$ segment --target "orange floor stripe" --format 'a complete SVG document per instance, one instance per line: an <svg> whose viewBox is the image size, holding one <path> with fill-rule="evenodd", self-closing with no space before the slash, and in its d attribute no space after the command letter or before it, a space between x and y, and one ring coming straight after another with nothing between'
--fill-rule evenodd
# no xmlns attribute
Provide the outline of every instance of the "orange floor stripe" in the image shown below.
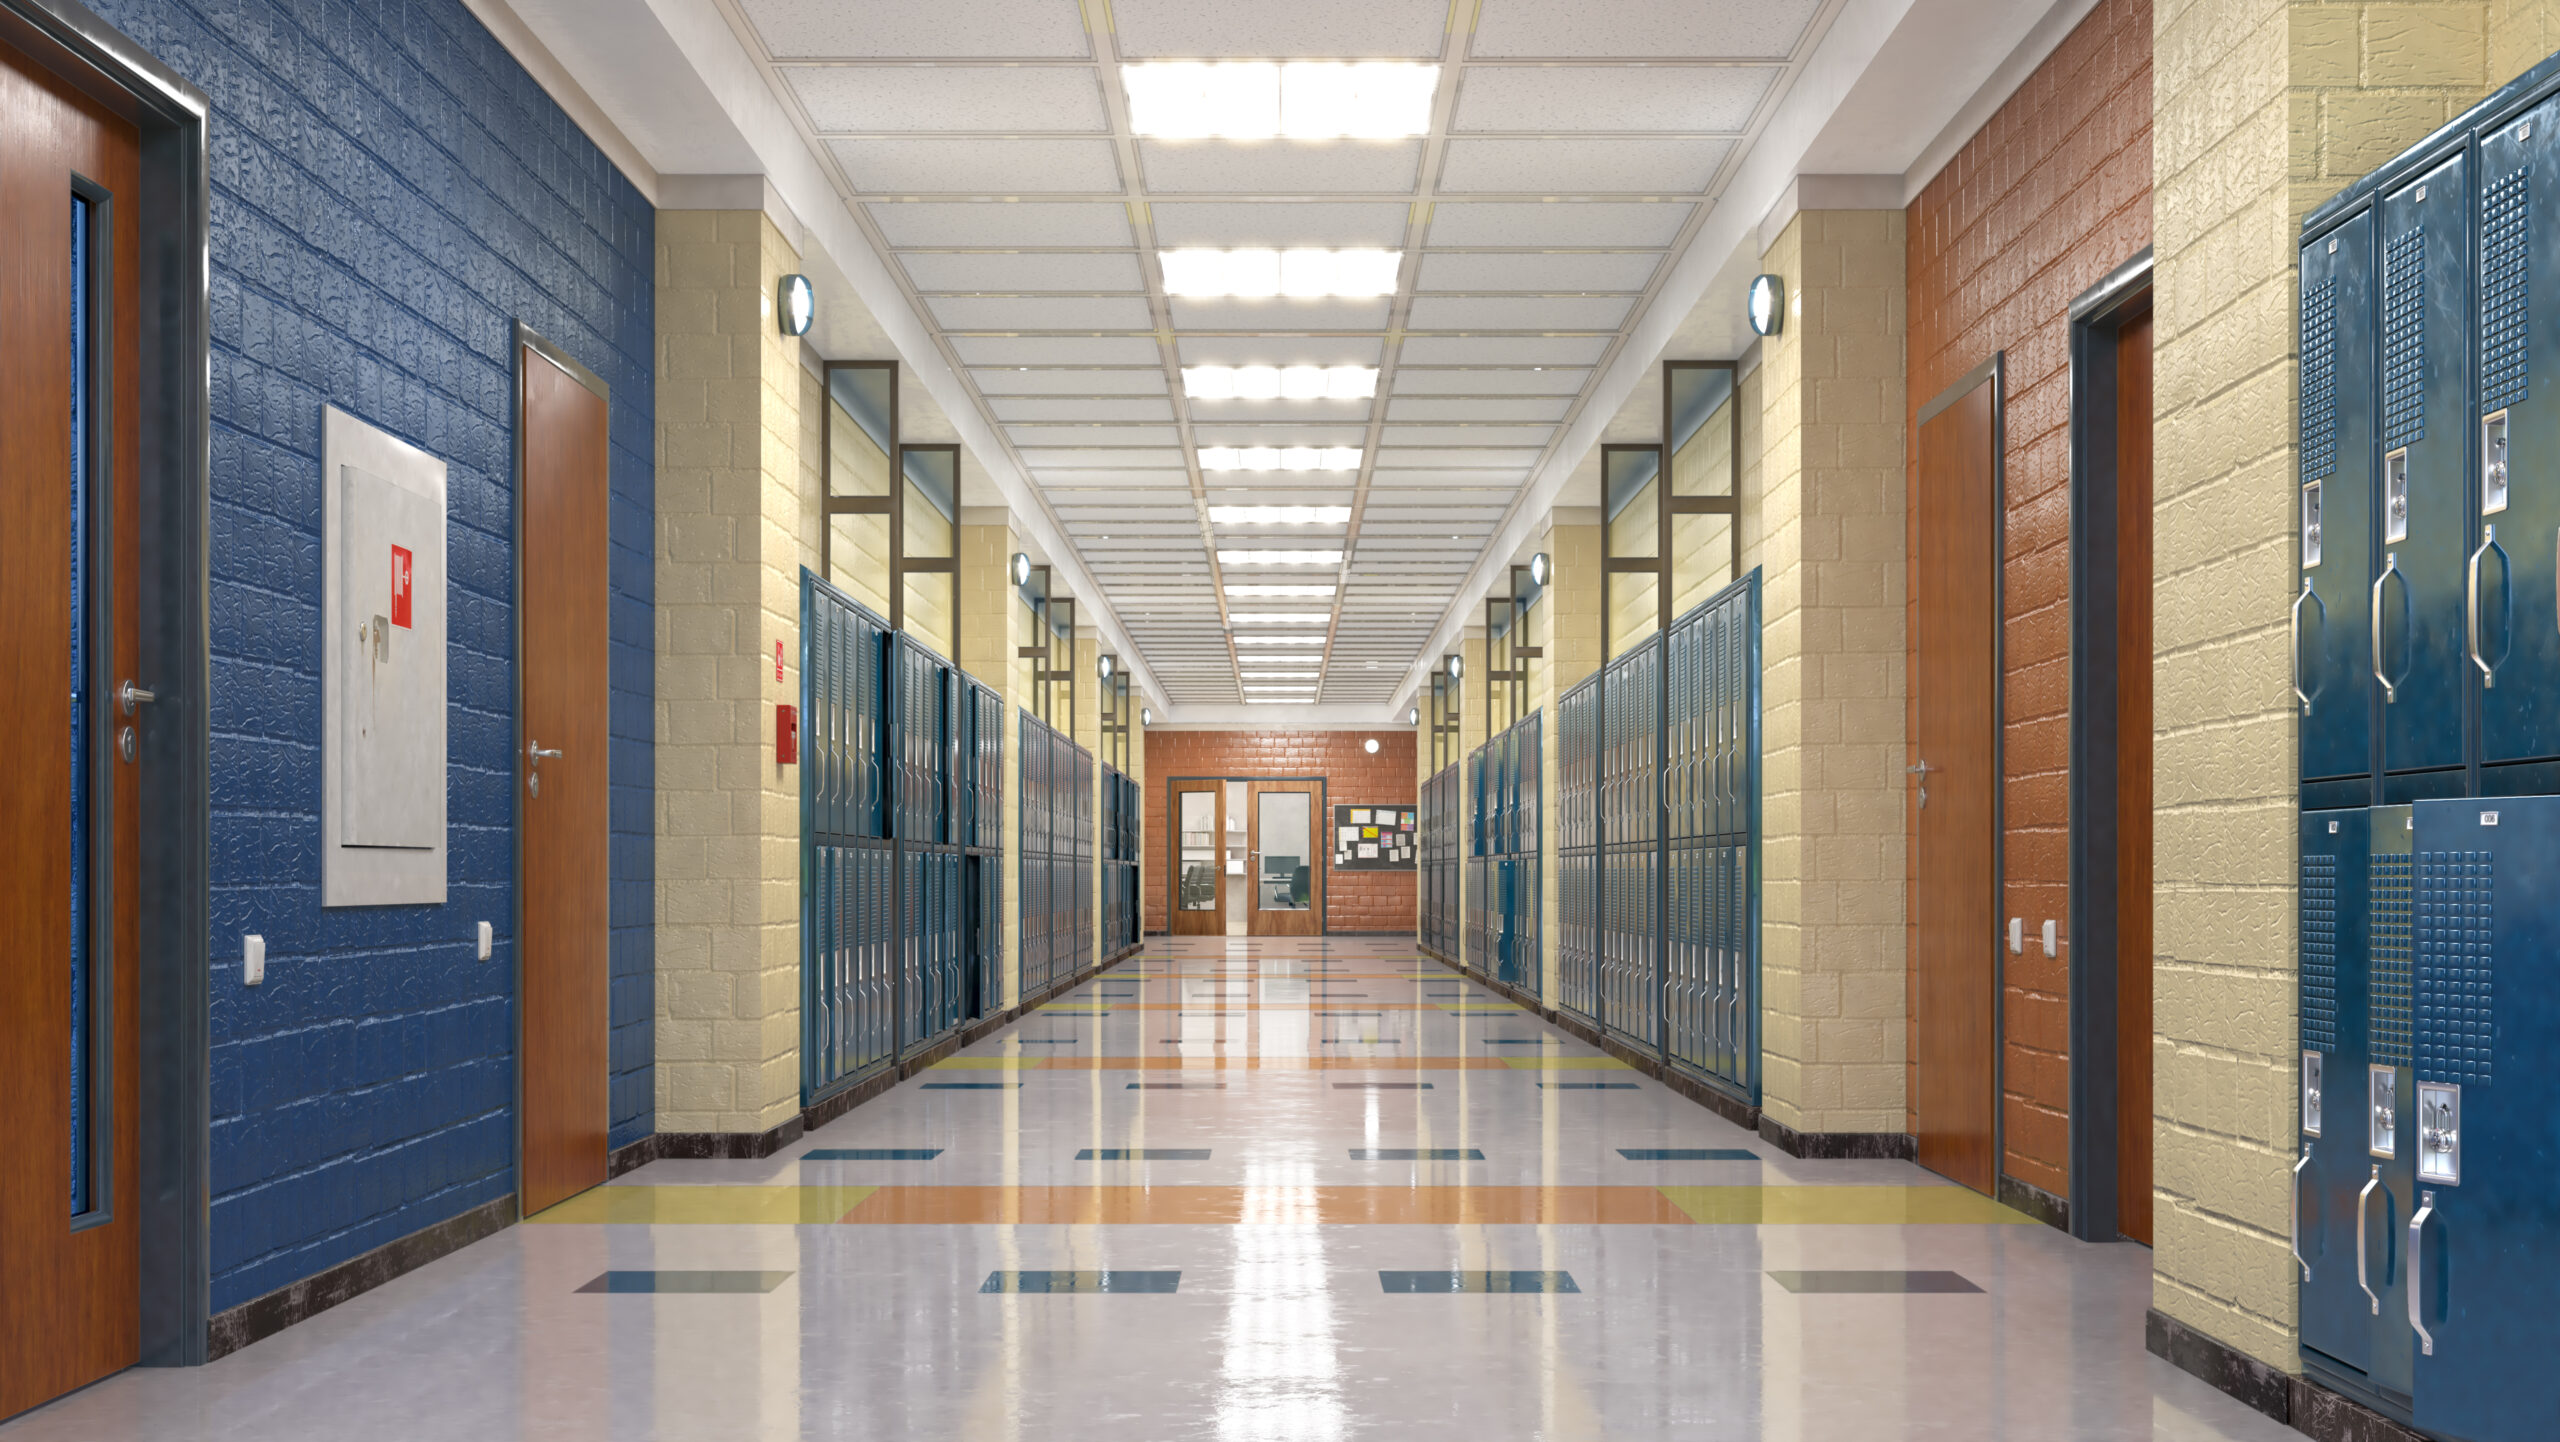
<svg viewBox="0 0 2560 1442"><path fill-rule="evenodd" d="M883 1187L843 1216L847 1224L984 1225L1224 1225L1257 1224L1398 1225L1611 1224L1620 1225L1694 1225L1692 1218L1653 1187L1368 1187L1102 1186L1004 1187Z"/></svg>

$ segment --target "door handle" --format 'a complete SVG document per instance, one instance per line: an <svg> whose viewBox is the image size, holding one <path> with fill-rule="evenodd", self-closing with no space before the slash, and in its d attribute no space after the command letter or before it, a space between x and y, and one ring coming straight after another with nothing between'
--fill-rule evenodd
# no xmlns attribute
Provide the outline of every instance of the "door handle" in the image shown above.
<svg viewBox="0 0 2560 1442"><path fill-rule="evenodd" d="M2369 598L2369 642L2371 670L2377 682L2383 688L2386 704L2396 703L2396 684L2383 671L2382 598L2385 585L2396 573L2396 552L2386 553L2386 569L2373 581Z"/></svg>
<svg viewBox="0 0 2560 1442"><path fill-rule="evenodd" d="M1926 781L1926 775L1936 769L1924 760L1917 764L1906 767L1906 774L1916 774L1923 777L1917 787L1917 808L1925 809L1928 796Z"/></svg>
<svg viewBox="0 0 2560 1442"><path fill-rule="evenodd" d="M2407 1309L2409 1323L2421 1342L2422 1354L2432 1356L2434 1352L2432 1335L2424 1326L2422 1320L2422 1240L2424 1227L2432 1212L2434 1195L2432 1190L2422 1193L2422 1204L2408 1224L2407 1239L2409 1254L2407 1285Z"/></svg>
<svg viewBox="0 0 2560 1442"><path fill-rule="evenodd" d="M558 759L562 753L558 748L540 748L538 741L529 740L527 748L528 761L527 776L528 793L537 797L540 793L539 766L540 761L547 758Z"/></svg>
<svg viewBox="0 0 2560 1442"><path fill-rule="evenodd" d="M2300 1192L2303 1171L2312 1157L2311 1148L2306 1144L2301 1158L2292 1170L2292 1184L2290 1198L2291 1236L2291 1250L2293 1258L2301 1268L2303 1281L2311 1279L2311 1265L2301 1251L2301 1219Z"/></svg>
<svg viewBox="0 0 2560 1442"><path fill-rule="evenodd" d="M2367 1220L2367 1208L2372 1195L2379 1188L2379 1168L2377 1163L2373 1167L2368 1181L2358 1194L2356 1255L2358 1284L2369 1300L2372 1315L2378 1316L2380 1311L2379 1297L2370 1286L2367 1259L2367 1239L2369 1228Z"/></svg>
<svg viewBox="0 0 2560 1442"><path fill-rule="evenodd" d="M2295 599L2289 612L2289 644L2292 667L2292 686L2305 716L2312 713L2312 697L2303 688L2303 669L2300 647L2300 613L2304 600L2318 601L2311 578L2305 576L2302 590ZM2321 603L2321 616L2325 619L2325 603Z"/></svg>
<svg viewBox="0 0 2560 1442"><path fill-rule="evenodd" d="M2483 542L2469 556L2466 569L2466 645L2470 660L2481 673L2483 689L2494 689L2496 668L2484 659L2481 648L2480 576L2482 557L2491 550L2498 551L2504 568L2506 554L2495 539L2495 528L2493 524L2483 526Z"/></svg>
<svg viewBox="0 0 2560 1442"><path fill-rule="evenodd" d="M555 759L561 757L562 751L556 748L540 748L537 742L529 741L527 751L528 756L533 764L538 765L541 759Z"/></svg>
<svg viewBox="0 0 2560 1442"><path fill-rule="evenodd" d="M154 703L158 698L153 691L141 687L130 679L125 679L118 688L117 697L119 708L126 717L134 716L141 704Z"/></svg>

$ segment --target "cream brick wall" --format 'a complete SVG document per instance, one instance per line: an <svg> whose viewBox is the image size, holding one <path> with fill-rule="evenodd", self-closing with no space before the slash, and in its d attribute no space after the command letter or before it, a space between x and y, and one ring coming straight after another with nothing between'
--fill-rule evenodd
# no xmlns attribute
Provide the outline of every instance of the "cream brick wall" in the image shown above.
<svg viewBox="0 0 2560 1442"><path fill-rule="evenodd" d="M1550 557L1550 582L1532 614L1532 636L1545 655L1532 665L1532 705L1542 712L1541 742L1544 789L1542 800L1541 952L1544 960L1539 994L1551 1005L1555 1004L1561 937L1559 835L1560 737L1556 699L1595 672L1601 664L1601 557L1600 508L1560 508L1550 513L1548 529L1537 545Z"/></svg>
<svg viewBox="0 0 2560 1442"><path fill-rule="evenodd" d="M958 659L964 671L997 693L1002 705L1005 793L1003 816L1005 911L997 1004L1011 1007L1020 996L1019 909L1020 885L1019 709L1023 703L1022 668L1014 652L1029 641L1028 612L1010 575L1011 556L1020 548L1009 513L1003 507L963 509L958 540L962 654Z"/></svg>
<svg viewBox="0 0 2560 1442"><path fill-rule="evenodd" d="M804 499L802 411L805 377L796 340L780 336L767 311L777 277L798 269L798 257L762 212L663 211L657 231L659 456L657 554L657 1112L662 1131L763 1132L798 1111L798 816L796 772L772 759L773 706L796 695L796 669L773 680L773 644L797 658L798 573L811 534Z"/></svg>
<svg viewBox="0 0 2560 1442"><path fill-rule="evenodd" d="M1807 1132L1902 1132L1904 1125L1904 476L1903 433L1904 235L1901 211L1803 211L1790 221L1764 258L1764 269L1787 278L1793 299L1784 330L1765 341L1756 385L1762 453L1746 518L1764 574L1763 906L1764 1108L1777 1122Z"/></svg>
<svg viewBox="0 0 2560 1442"><path fill-rule="evenodd" d="M2560 50L2560 0L2491 0L2487 7L2486 38L2487 77L2491 84L2500 84Z"/></svg>

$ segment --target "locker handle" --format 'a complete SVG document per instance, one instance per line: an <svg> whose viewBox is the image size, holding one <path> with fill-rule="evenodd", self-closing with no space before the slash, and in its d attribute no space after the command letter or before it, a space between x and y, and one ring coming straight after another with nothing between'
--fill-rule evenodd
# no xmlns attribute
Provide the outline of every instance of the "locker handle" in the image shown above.
<svg viewBox="0 0 2560 1442"><path fill-rule="evenodd" d="M2491 549L2498 552L2504 573L2508 557L2495 538L2495 528L2492 524L2483 526L2483 542L2471 554L2467 563L2466 588L2466 644L2470 660L2481 673L2483 689L2494 689L2496 668L2482 657L2480 636L2480 580L2482 559Z"/></svg>
<svg viewBox="0 0 2560 1442"><path fill-rule="evenodd" d="M2420 1340L2423 1355L2434 1356L2433 1337L2422 1323L2422 1246L2423 1230L2432 1212L2435 1193L2431 1190L2422 1193L2422 1204L2407 1225L2407 1241L2409 1256L2406 1292L2409 1323Z"/></svg>
<svg viewBox="0 0 2560 1442"><path fill-rule="evenodd" d="M2370 1178L2358 1194L2356 1255L2358 1284L2369 1300L2372 1315L2378 1316L2380 1312L2379 1298L2370 1285L2367 1265L2368 1205L2373 1194L2380 1187L2378 1163L2372 1167Z"/></svg>
<svg viewBox="0 0 2560 1442"><path fill-rule="evenodd" d="M2321 605L2320 614L2325 623L2325 603L2319 601L2310 578L2305 576L2302 589L2289 610L2290 655L2292 666L2292 687L2305 716L2310 715L2313 707L2312 696L2303 689L2303 667L2300 647L2301 641L2300 613L2303 602L2309 600Z"/></svg>
<svg viewBox="0 0 2560 1442"><path fill-rule="evenodd" d="M2312 1157L2311 1148L2306 1144L2301 1159L2292 1170L2293 1174L2290 1199L2291 1231L2291 1249L2293 1258L2301 1268L2303 1281L2308 1282L2311 1278L2311 1265L2301 1252L2301 1218L2300 1195L2303 1171Z"/></svg>
<svg viewBox="0 0 2560 1442"><path fill-rule="evenodd" d="M2386 554L2386 568L2372 583L2369 604L2369 643L2372 674L2383 689L2386 704L2396 703L2396 684L2383 671L2382 598L2385 585L2396 573L2396 551ZM2406 580L2403 576L2403 609L2406 614Z"/></svg>

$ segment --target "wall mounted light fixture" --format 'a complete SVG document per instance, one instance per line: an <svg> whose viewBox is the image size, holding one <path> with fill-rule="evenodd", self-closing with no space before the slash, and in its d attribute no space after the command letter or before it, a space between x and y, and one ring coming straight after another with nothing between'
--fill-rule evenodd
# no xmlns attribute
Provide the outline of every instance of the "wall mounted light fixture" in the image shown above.
<svg viewBox="0 0 2560 1442"><path fill-rule="evenodd" d="M1759 336L1777 335L1783 327L1785 296L1784 283L1777 275L1764 273L1755 277L1749 286L1747 310L1750 327Z"/></svg>
<svg viewBox="0 0 2560 1442"><path fill-rule="evenodd" d="M778 322L782 334L795 337L806 335L814 320L814 287L804 274L783 275L778 283L776 305Z"/></svg>

